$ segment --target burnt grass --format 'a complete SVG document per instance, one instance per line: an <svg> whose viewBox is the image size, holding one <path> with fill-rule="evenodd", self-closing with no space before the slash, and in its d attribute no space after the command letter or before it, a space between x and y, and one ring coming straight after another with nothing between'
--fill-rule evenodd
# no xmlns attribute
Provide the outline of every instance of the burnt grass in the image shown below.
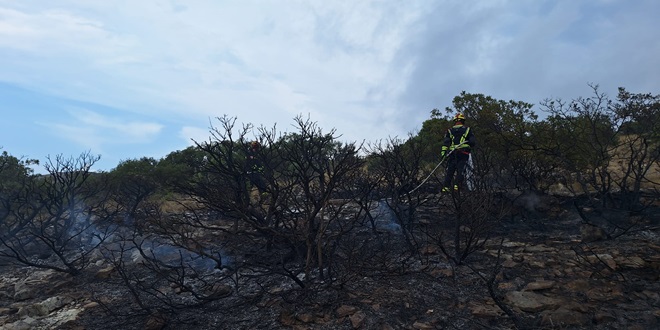
<svg viewBox="0 0 660 330"><path fill-rule="evenodd" d="M58 329L417 329L609 329L630 328L647 329L660 326L660 300L651 293L659 291L660 237L658 207L647 210L639 224L618 238L585 241L580 229L583 223L571 200L553 197L546 208L509 213L494 227L486 244L468 257L463 266L450 262L433 239L419 240L414 254L397 229L365 230L352 237L356 251L339 251L342 256L353 255L356 259L339 262L341 277L315 281L302 288L284 274L245 273L241 278L232 277L230 271L217 269L210 271L223 279L232 292L205 302L183 298L174 301L164 301L158 296L142 295L142 306L135 303L134 294L116 271L107 278L99 278L96 272L108 265L92 265L81 275L73 277L61 274L43 290L43 295L68 295L76 301L94 302L93 307L85 308L78 318L63 325ZM547 308L533 312L520 310L504 298L507 292L524 290L527 284L540 281L554 282L552 287L540 292L544 295L560 299L564 305L583 306L568 309L580 317L576 322L570 317L563 322L548 321L547 315L558 307ZM420 208L418 228L442 226L446 216L442 211L445 201L436 196ZM591 255L603 255L608 253L627 258L637 257L646 261L643 267L610 266ZM250 256L260 253L253 241L227 238L234 250ZM129 275L147 282L160 280L153 272L135 267ZM31 268L4 266L2 272L19 278L29 273ZM498 299L510 307L515 315L508 315L498 307L488 290L488 279ZM377 249L387 249L383 254L371 253ZM575 283L585 283L588 289L577 287ZM178 292L184 298L187 292Z"/></svg>

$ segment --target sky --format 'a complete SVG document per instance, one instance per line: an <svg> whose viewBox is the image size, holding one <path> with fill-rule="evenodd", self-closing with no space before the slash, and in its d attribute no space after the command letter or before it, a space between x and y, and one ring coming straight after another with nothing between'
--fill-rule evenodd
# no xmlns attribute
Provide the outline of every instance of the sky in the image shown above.
<svg viewBox="0 0 660 330"><path fill-rule="evenodd" d="M523 101L536 105L548 98L568 100L593 94L589 84L598 84L600 91L615 99L619 86L631 92L660 94L660 0L471 0L307 0L57 0L0 0L0 149L16 157L44 161L57 155L74 158L87 152L101 157L92 170L109 172L122 161L144 157L159 159L209 137L209 126L218 126L218 116L236 117L237 122L277 128L280 132L295 131L293 119L298 115L317 123L324 132L335 130L343 142L374 142L390 138L403 138L419 130L434 108L445 109L461 91L489 95L497 99Z"/></svg>

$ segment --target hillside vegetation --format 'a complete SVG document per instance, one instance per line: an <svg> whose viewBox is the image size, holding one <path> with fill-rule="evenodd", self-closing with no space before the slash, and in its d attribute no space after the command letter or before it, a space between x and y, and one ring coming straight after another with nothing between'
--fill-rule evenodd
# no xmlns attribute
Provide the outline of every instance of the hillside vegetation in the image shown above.
<svg viewBox="0 0 660 330"><path fill-rule="evenodd" d="M570 101L546 100L541 103L542 120L526 102L498 100L481 94L460 93L444 112L434 108L419 132L400 138L360 143L340 141L336 130L325 131L309 119L294 117L295 132L282 134L273 127L236 126L237 118L218 117L206 140L157 160L149 157L125 160L110 172L94 173L89 170L99 158L87 152L77 157L55 156L45 161L46 175L34 175L29 167L37 160L17 158L5 151L0 157L0 290L0 325L9 328L146 328L157 329L316 328L320 329L357 328L541 328L657 326L660 307L657 295L639 289L641 284L656 286L660 267L658 227L660 223L660 95L629 93L622 87L614 100L594 88L591 96ZM478 140L466 189L439 194L444 170L431 173L439 161L440 145L453 113L463 113ZM622 305L638 290L644 301L633 300L641 309ZM602 291L614 285L622 294Z"/></svg>

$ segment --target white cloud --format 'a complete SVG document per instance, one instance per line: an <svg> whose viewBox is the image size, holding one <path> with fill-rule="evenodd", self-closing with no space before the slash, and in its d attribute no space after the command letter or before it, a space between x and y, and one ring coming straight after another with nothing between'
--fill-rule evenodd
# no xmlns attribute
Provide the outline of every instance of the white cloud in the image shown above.
<svg viewBox="0 0 660 330"><path fill-rule="evenodd" d="M126 121L121 119L104 116L95 112L83 109L70 110L70 114L75 117L79 124L96 128L97 129L107 129L111 131L115 131L125 137L126 139L139 142L142 141L147 141L160 132L163 127L162 125L154 123L130 121Z"/></svg>
<svg viewBox="0 0 660 330"><path fill-rule="evenodd" d="M220 5L206 0L187 5L185 9L152 1L128 2L111 7L99 3L87 4L77 1L65 1L63 5L41 5L42 10L13 10L14 16L22 17L15 26L27 26L43 34L32 41L35 46L55 49L54 54L43 67L48 79L36 75L29 79L20 73L4 75L6 80L16 79L68 98L80 99L147 114L209 117L226 113L259 123L287 122L298 113L312 113L327 120L323 124L335 126L357 109L346 104L366 101L391 102L395 94L373 92L380 90L395 91L404 77L396 77L389 63L406 37L405 27L412 23L422 9L414 5L385 4L379 2L291 2L286 5L258 2L259 6L231 3ZM26 65L21 71L30 70Z"/></svg>
<svg viewBox="0 0 660 330"><path fill-rule="evenodd" d="M58 122L55 128L79 144L103 146L115 142L149 143L165 129L157 123L165 123L184 139L202 134L198 127L223 114L238 117L239 121L288 128L294 116L308 114L326 130L335 128L349 140L372 140L393 135L404 136L428 118L431 108L444 108L462 90L535 103L546 96L572 96L589 82L621 84L646 93L658 89L660 43L651 31L658 30L657 3L616 0L584 3L573 1L520 2L507 0L461 1L267 1L253 0L221 2L210 0L174 1L170 0L112 1L64 0L0 0L0 80L40 93L107 106L115 112L73 111L74 124Z"/></svg>
<svg viewBox="0 0 660 330"><path fill-rule="evenodd" d="M414 63L414 68L399 104L407 108L427 110L423 117L413 117L414 123L428 118L428 111L435 107L441 108L451 105L451 99L462 91L487 94L500 99L513 99L536 103L548 97L572 98L591 93L586 83L595 82L606 88L607 93L616 93L616 86L626 86L640 92L650 92L659 88L657 77L660 73L660 41L647 31L659 29L658 22L650 13L660 11L660 3L617 1L602 3L568 1L526 2L484 2L485 6L475 6L471 3L449 5L437 3L420 21L426 28L411 38L396 60L403 64Z"/></svg>
<svg viewBox="0 0 660 330"><path fill-rule="evenodd" d="M179 133L179 137L186 141L186 143L190 146L194 145L194 141L199 143L203 143L204 141L208 141L210 133L208 128L204 128L188 126L183 126Z"/></svg>
<svg viewBox="0 0 660 330"><path fill-rule="evenodd" d="M107 31L101 21L79 16L65 10L59 9L39 11L35 13L28 13L6 8L0 8L0 16L2 20L0 24L0 47L21 50L33 55L37 55L41 57L66 56L77 52L81 52L98 57L102 60L105 56L112 57L115 53L129 50L135 41L129 36L124 36Z"/></svg>
<svg viewBox="0 0 660 330"><path fill-rule="evenodd" d="M46 127L57 136L65 140L71 141L76 145L97 152L102 152L104 143L106 143L107 139L100 135L98 133L93 127L76 125L61 123L38 123L41 125Z"/></svg>
<svg viewBox="0 0 660 330"><path fill-rule="evenodd" d="M96 112L80 108L74 108L68 110L70 117L67 122L59 122L53 123L39 122L40 125L52 130L55 134L76 144L92 150L102 151L106 145L118 145L139 144L151 142L163 130L163 125L151 122L136 121L132 121L117 117L106 116Z"/></svg>

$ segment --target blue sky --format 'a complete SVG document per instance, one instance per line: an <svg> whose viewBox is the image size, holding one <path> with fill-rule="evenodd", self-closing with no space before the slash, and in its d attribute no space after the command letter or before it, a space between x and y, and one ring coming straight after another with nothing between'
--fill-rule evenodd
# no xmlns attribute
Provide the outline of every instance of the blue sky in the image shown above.
<svg viewBox="0 0 660 330"><path fill-rule="evenodd" d="M327 132L334 127L345 141L374 141L390 137L402 137L419 129L433 108L444 109L462 91L537 104L545 98L570 99L591 94L588 83L600 84L600 90L615 98L619 85L634 93L660 93L660 0L517 1L509 0L440 1L356 0L311 1L293 0L180 1L168 0L113 1L95 0L0 0L0 147L14 156L45 160L47 156L77 156L86 151L102 156L93 169L109 171L122 160L150 156L158 159L208 137L208 124L223 114L238 118L239 122L290 130L295 115L308 116Z"/></svg>

